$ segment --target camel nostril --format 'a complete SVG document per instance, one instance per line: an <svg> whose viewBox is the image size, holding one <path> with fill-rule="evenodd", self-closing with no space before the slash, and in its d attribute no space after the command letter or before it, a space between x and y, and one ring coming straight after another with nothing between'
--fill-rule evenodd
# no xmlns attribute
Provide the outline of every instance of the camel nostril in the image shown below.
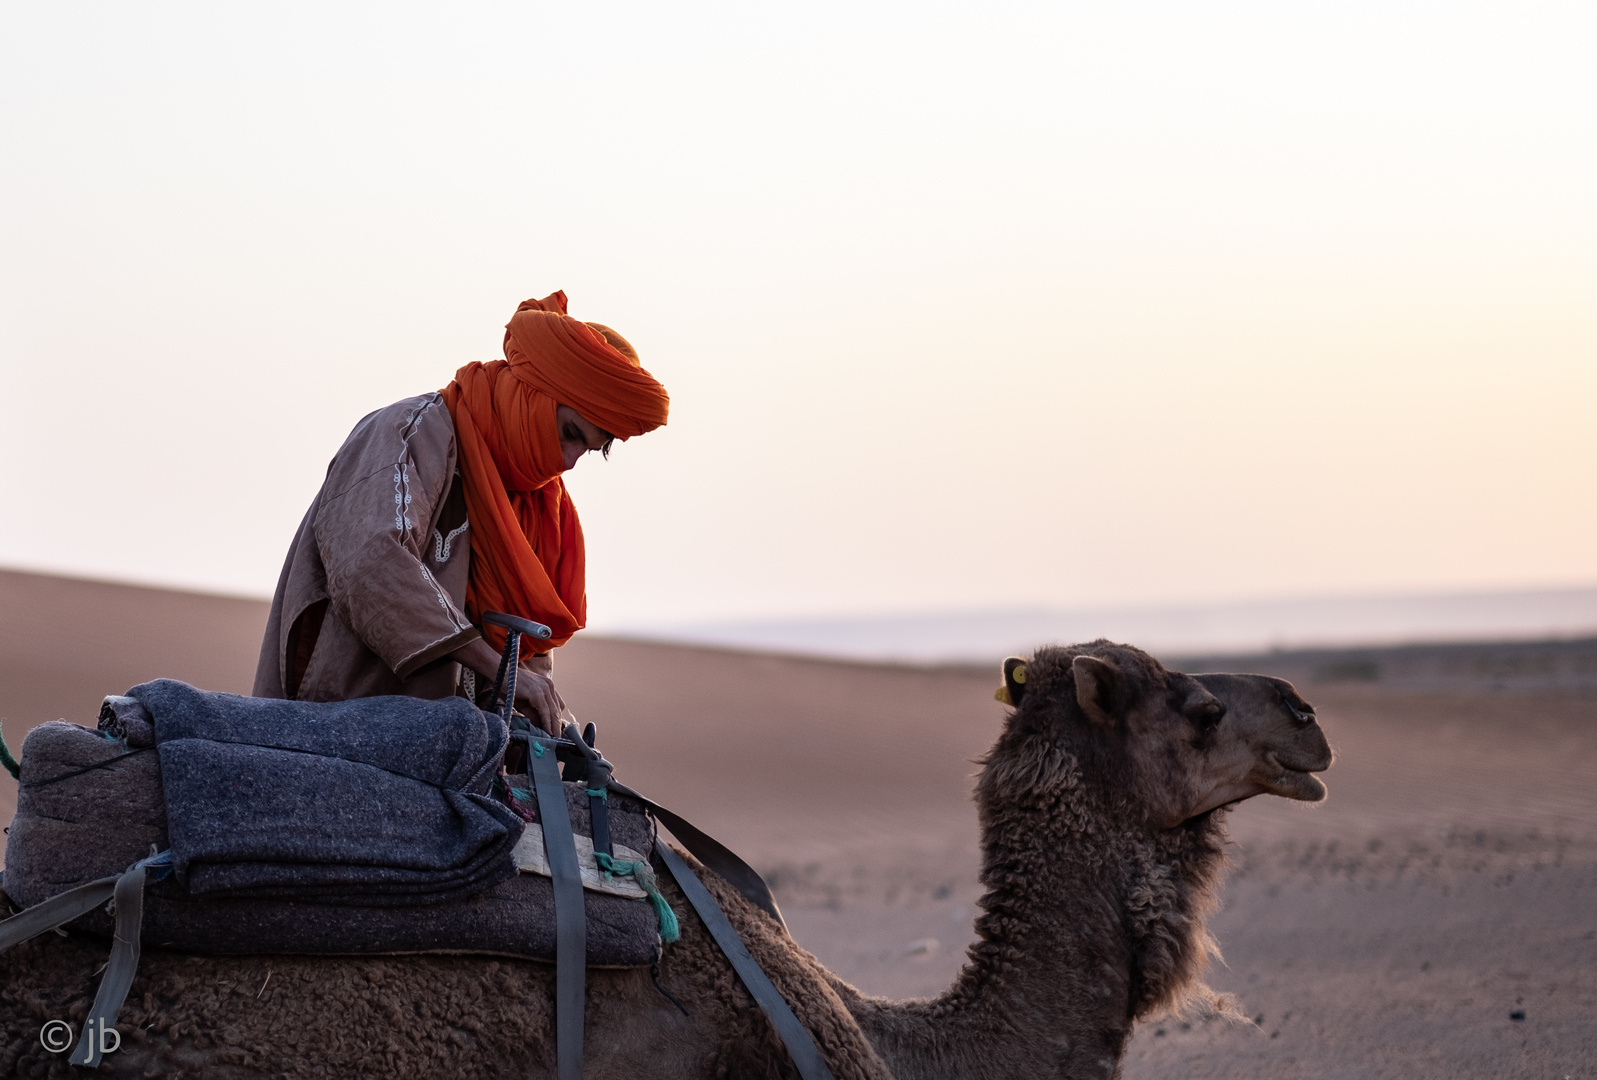
<svg viewBox="0 0 1597 1080"><path fill-rule="evenodd" d="M1305 725L1315 723L1316 717L1313 708L1305 702L1301 707L1290 698L1285 691L1278 689L1278 695L1280 703L1297 723Z"/></svg>

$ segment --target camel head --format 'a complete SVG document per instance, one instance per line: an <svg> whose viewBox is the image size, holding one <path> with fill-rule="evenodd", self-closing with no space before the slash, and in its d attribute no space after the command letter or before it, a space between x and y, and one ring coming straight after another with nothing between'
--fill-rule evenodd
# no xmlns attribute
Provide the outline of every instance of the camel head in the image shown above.
<svg viewBox="0 0 1597 1080"><path fill-rule="evenodd" d="M1332 752L1310 706L1286 680L1249 674L1186 674L1169 670L1140 649L1101 640L1083 645L1043 648L1029 662L1011 658L1004 665L1005 686L997 696L1016 707L990 763L1011 755L1017 758L991 778L995 782L1018 767L1046 787L1047 762L1068 753L1081 766L1081 781L1126 814L1136 815L1156 830L1170 829L1209 811L1266 793L1314 803L1327 795L1324 784L1312 774L1330 767Z"/></svg>

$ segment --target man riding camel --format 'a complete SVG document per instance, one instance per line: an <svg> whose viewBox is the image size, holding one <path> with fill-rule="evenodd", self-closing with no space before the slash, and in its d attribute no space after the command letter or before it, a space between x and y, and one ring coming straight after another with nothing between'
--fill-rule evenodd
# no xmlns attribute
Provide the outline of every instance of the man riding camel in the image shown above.
<svg viewBox="0 0 1597 1080"><path fill-rule="evenodd" d="M640 364L632 345L609 327L570 318L564 292L522 303L507 326L503 360L466 364L444 390L406 399L364 417L339 450L290 547L271 608L254 686L254 695L324 702L392 693L434 699L457 695L485 699L497 671L505 630L481 625L483 612L501 611L549 625L553 634L547 642L524 641L516 696L519 710L553 733L564 705L553 684L548 650L567 641L586 621L583 534L561 475L587 453L664 425L669 405L666 390Z"/></svg>

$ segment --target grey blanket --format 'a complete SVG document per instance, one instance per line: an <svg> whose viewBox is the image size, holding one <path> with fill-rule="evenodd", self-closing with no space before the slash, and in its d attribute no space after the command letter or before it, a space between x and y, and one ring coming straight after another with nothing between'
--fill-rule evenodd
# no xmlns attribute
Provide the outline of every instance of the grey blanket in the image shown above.
<svg viewBox="0 0 1597 1080"><path fill-rule="evenodd" d="M323 704L254 698L199 690L182 682L162 679L135 687L127 695L148 711L158 752L175 874L190 896L275 897L343 905L420 904L467 896L516 876L512 850L522 831L521 820L488 792L509 737L503 722L457 697L433 702L395 695Z"/></svg>
<svg viewBox="0 0 1597 1080"><path fill-rule="evenodd" d="M523 873L467 897L426 905L352 907L269 898L190 897L173 877L146 887L143 945L215 953L487 953L553 961L555 952L552 886L548 878ZM28 907L88 881L119 873L152 850L168 847L161 767L142 710L123 708L101 720L110 738L76 725L53 721L36 727L23 746L18 811L6 838L4 891L17 907ZM646 966L659 956L658 922L649 902L585 891L590 966ZM614 842L645 852L652 846L652 827L641 806L623 796L610 798ZM566 784L572 828L590 837L589 801L580 784ZM95 910L72 923L72 929L109 938L113 920L104 910Z"/></svg>

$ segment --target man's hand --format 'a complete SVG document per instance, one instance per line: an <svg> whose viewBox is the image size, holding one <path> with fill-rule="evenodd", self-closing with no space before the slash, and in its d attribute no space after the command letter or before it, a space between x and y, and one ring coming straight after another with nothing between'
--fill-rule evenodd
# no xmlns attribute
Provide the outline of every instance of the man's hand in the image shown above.
<svg viewBox="0 0 1597 1080"><path fill-rule="evenodd" d="M520 712L534 721L551 735L559 735L561 726L561 715L564 710L564 704L550 677L518 665L518 672L515 703Z"/></svg>
<svg viewBox="0 0 1597 1080"><path fill-rule="evenodd" d="M519 711L552 735L558 735L564 704L547 672L536 671L523 664L518 664L515 705ZM479 638L451 652L451 658L476 672L483 686L491 686L499 668L499 657L487 643ZM535 663L541 658L533 657Z"/></svg>

